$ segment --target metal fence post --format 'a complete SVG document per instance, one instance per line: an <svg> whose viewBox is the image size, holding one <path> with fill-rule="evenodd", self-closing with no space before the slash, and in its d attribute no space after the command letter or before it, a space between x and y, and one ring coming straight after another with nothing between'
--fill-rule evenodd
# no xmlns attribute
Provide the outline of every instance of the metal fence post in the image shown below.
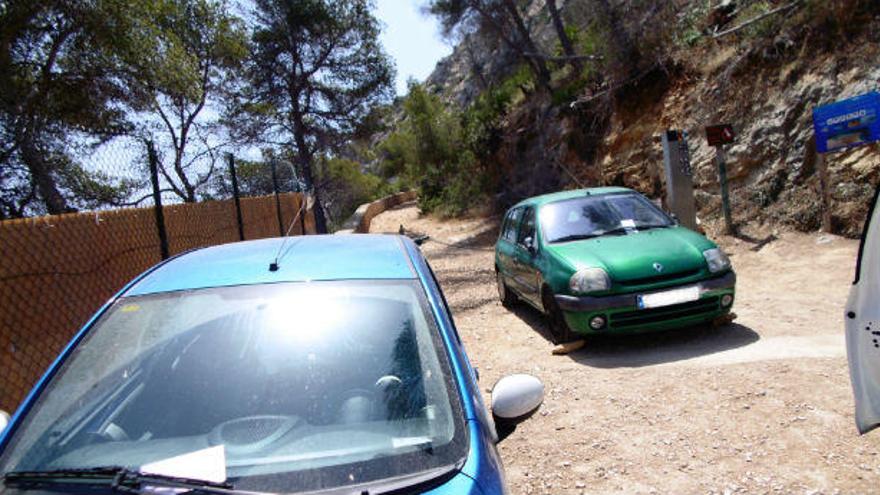
<svg viewBox="0 0 880 495"><path fill-rule="evenodd" d="M273 158L270 162L272 176L273 188L274 192L276 209L279 227L279 236L283 237L285 235L285 231L283 222L281 206L280 201L276 167L276 163Z"/></svg>
<svg viewBox="0 0 880 495"><path fill-rule="evenodd" d="M169 255L169 249L163 209L161 202L161 193L159 185L158 168L158 157L153 142L149 139L146 144L147 145L148 157L153 193L155 217L160 245L160 253L162 261L168 259Z"/></svg>
<svg viewBox="0 0 880 495"><path fill-rule="evenodd" d="M240 201L240 195L233 154L228 152L227 157L231 178L234 200L234 204L236 212L237 223L240 241L244 241L245 239L243 227L243 222Z"/></svg>

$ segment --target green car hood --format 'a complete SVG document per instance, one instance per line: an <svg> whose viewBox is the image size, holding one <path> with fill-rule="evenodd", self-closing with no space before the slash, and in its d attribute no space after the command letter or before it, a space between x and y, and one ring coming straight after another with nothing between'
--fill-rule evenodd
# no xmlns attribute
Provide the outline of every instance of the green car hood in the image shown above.
<svg viewBox="0 0 880 495"><path fill-rule="evenodd" d="M575 270L587 267L600 267L606 270L614 282L623 282L657 276L658 272L654 267L654 262L662 265L662 274L667 275L705 269L706 264L702 254L705 250L715 248L715 244L701 235L682 227L673 227L662 229L654 229L626 235L611 235L591 239L547 245L546 249L560 261L569 265Z"/></svg>

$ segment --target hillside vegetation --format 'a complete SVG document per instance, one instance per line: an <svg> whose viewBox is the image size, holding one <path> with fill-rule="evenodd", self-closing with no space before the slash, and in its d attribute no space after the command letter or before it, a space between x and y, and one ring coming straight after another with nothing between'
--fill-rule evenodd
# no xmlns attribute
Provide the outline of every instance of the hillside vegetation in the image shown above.
<svg viewBox="0 0 880 495"><path fill-rule="evenodd" d="M872 0L736 1L583 0L518 2L506 0L434 0L426 5L458 43L453 54L441 62L424 85L412 84L410 92L386 118L387 127L374 139L376 171L400 187L418 187L422 209L455 216L477 207L503 208L526 196L581 185L625 185L657 198L663 195L662 150L657 136L668 127L689 131L700 219L708 222L720 216L720 199L712 150L706 145L702 127L715 123L733 123L738 133L737 143L729 151L729 172L735 221L815 230L821 218L813 160L811 111L814 106L875 89L880 78L880 4ZM880 169L880 157L872 146L829 157L834 229L849 236L857 234ZM527 31L517 31L518 15ZM553 7L558 11L560 24L554 24Z"/></svg>

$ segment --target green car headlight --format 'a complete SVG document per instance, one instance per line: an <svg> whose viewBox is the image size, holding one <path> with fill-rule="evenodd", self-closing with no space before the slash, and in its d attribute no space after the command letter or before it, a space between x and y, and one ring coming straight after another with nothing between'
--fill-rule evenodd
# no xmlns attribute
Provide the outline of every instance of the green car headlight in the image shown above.
<svg viewBox="0 0 880 495"><path fill-rule="evenodd" d="M585 268L578 271L572 275L569 282L569 286L572 293L579 294L608 290L611 286L609 277L605 270L601 268Z"/></svg>
<svg viewBox="0 0 880 495"><path fill-rule="evenodd" d="M703 255L707 263L710 272L715 273L722 272L729 269L731 265L729 258L718 248L713 248L703 252Z"/></svg>

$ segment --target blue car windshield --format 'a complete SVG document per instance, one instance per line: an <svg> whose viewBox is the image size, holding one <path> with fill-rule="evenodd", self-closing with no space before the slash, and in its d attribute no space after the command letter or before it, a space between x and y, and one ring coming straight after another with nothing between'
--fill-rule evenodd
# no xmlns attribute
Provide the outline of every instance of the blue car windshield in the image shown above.
<svg viewBox="0 0 880 495"><path fill-rule="evenodd" d="M414 281L341 281L290 283L203 289L120 299L101 317L51 380L9 442L0 461L0 473L119 466L150 472L201 479L203 470L218 473L240 490L292 493L342 487L435 471L457 464L468 452L462 409L442 341L420 285Z"/></svg>
<svg viewBox="0 0 880 495"><path fill-rule="evenodd" d="M625 233L631 229L668 227L674 224L670 217L640 194L630 193L591 196L554 202L540 207L539 220L545 242L561 242L596 237L612 233Z"/></svg>

